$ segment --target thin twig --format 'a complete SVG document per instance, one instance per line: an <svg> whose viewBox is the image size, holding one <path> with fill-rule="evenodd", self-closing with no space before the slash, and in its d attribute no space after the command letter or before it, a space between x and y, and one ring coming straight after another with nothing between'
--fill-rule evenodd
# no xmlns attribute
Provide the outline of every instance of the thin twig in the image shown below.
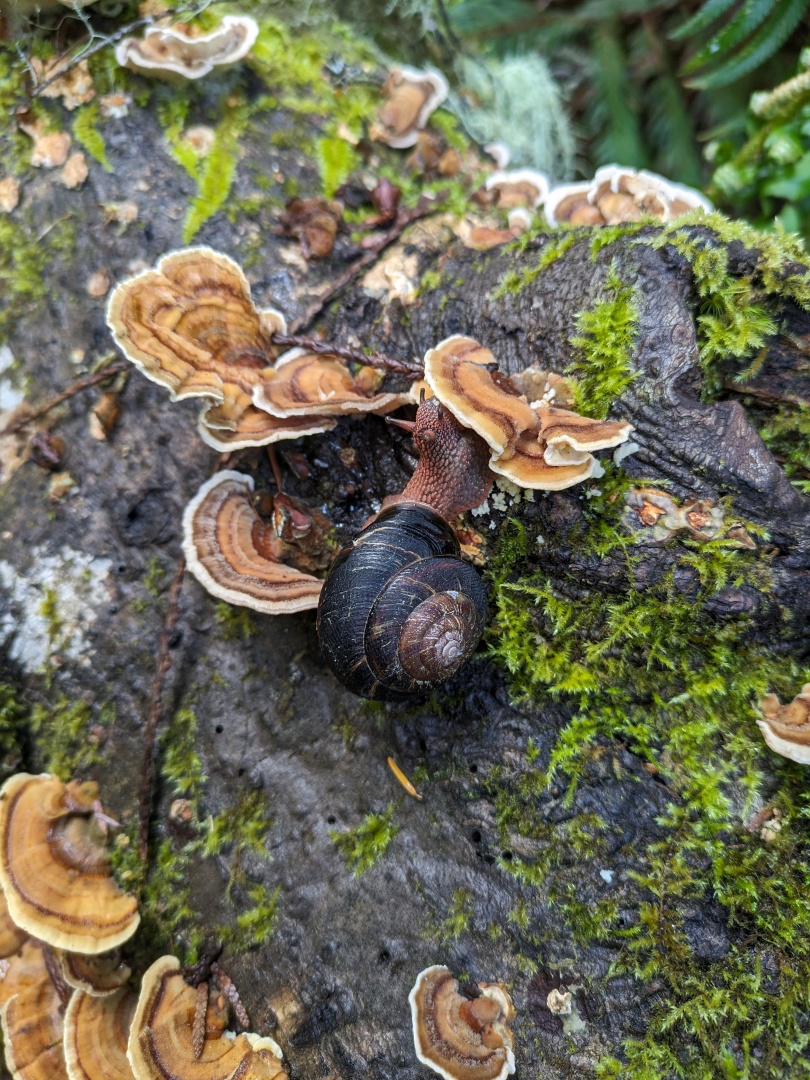
<svg viewBox="0 0 810 1080"><path fill-rule="evenodd" d="M129 364L125 362L119 362L108 366L102 371L79 380L42 405L20 417L0 430L0 436L12 434L39 418L66 400L85 390L94 386L124 371L128 370Z"/></svg>
<svg viewBox="0 0 810 1080"><path fill-rule="evenodd" d="M375 262L380 253L399 239L406 228L414 222L436 212L436 203L441 201L443 193L439 192L432 201L422 197L415 208L400 210L392 227L378 236L366 238L363 245L366 249L340 276L331 283L324 293L305 310L290 326L290 332L293 336L310 325L338 293L352 282L365 267Z"/></svg>
<svg viewBox="0 0 810 1080"><path fill-rule="evenodd" d="M139 813L138 855L145 865L148 854L148 839L156 763L155 746L156 734L162 715L162 697L167 674L171 666L170 643L179 617L179 600L183 578L186 567L185 558L181 556L168 595L168 604L163 628L160 639L156 669L151 688L149 711L144 731Z"/></svg>
<svg viewBox="0 0 810 1080"><path fill-rule="evenodd" d="M351 362L384 370L408 375L414 379L423 376L423 365L417 360L403 360L380 353L368 354L361 350L333 344L303 335L274 333L271 339L274 344L302 348L319 355L334 355Z"/></svg>
<svg viewBox="0 0 810 1080"><path fill-rule="evenodd" d="M234 983L215 961L210 967L221 991L230 1003L240 1025L246 1030L250 1025L249 1017Z"/></svg>

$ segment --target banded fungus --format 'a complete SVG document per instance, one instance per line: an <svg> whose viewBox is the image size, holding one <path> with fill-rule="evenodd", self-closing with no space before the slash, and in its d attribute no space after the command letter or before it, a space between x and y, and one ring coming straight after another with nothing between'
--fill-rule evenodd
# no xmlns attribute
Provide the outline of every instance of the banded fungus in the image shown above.
<svg viewBox="0 0 810 1080"><path fill-rule="evenodd" d="M443 76L435 70L422 71L409 67L403 66L394 68L390 71L382 89L386 101L379 111L377 121L370 130L371 138L398 149L408 148L415 145L419 133L425 126L430 116L448 95L448 85Z"/></svg>
<svg viewBox="0 0 810 1080"><path fill-rule="evenodd" d="M509 210L520 207L536 208L543 203L549 191L549 183L546 175L530 168L509 171L496 171L489 176L485 184L485 190L494 198L496 205L502 209Z"/></svg>
<svg viewBox="0 0 810 1080"><path fill-rule="evenodd" d="M140 73L167 79L177 78L193 80L204 77L216 67L232 65L245 57L257 39L259 27L255 20L247 16L226 15L214 30L204 34L197 34L186 24L180 23L167 27L150 26L142 39L128 37L120 41L115 48L115 57L118 64Z"/></svg>
<svg viewBox="0 0 810 1080"><path fill-rule="evenodd" d="M50 975L41 943L28 941L16 956L2 962L4 967L0 981L0 1021L2 1028L6 1065L14 1080L68 1080L65 1064L62 1039L62 1002L57 988Z"/></svg>
<svg viewBox="0 0 810 1080"><path fill-rule="evenodd" d="M516 1072L512 1045L513 1037L508 1025L514 1018L514 1008L506 990L498 983L478 983L478 995L471 998L460 993L458 982L446 967L436 965L420 973L409 996L416 1053L421 1062L447 1080L502 1080Z"/></svg>
<svg viewBox="0 0 810 1080"><path fill-rule="evenodd" d="M758 725L768 746L775 752L780 755L801 764L810 764L810 683L806 683L790 703L782 705L777 695L769 694L764 697L759 705L764 718L758 721Z"/></svg>
<svg viewBox="0 0 810 1080"><path fill-rule="evenodd" d="M144 973L140 994L130 1030L127 1055L135 1080L164 1080L168 1077L199 1080L289 1080L283 1067L281 1050L271 1038L249 1033L236 1034L216 1028L204 1041L201 1054L197 1055L194 1048L194 1022L197 1005L197 991L183 980L178 959L172 956L163 956Z"/></svg>
<svg viewBox="0 0 810 1080"><path fill-rule="evenodd" d="M93 956L89 956L60 949L54 950L63 977L67 985L92 997L102 997L114 994L127 983L132 973L131 969L122 961L120 953L117 949Z"/></svg>
<svg viewBox="0 0 810 1080"><path fill-rule="evenodd" d="M17 925L10 916L4 894L0 891L0 960L10 957L20 949L29 935Z"/></svg>
<svg viewBox="0 0 810 1080"><path fill-rule="evenodd" d="M281 561L289 553L286 544L269 525L260 518L251 500L254 485L252 477L224 469L207 481L189 504L184 515L184 550L189 569L208 592L222 600L268 614L286 614L317 607L323 581Z"/></svg>
<svg viewBox="0 0 810 1080"><path fill-rule="evenodd" d="M489 462L490 470L523 487L542 490L561 490L600 473L600 466L592 451L615 446L627 440L632 429L627 422L594 420L549 404L552 396L531 402L511 378L499 371L493 354L473 339L457 335L446 339L425 355L425 380L440 402L466 427L473 428L486 442L492 451Z"/></svg>
<svg viewBox="0 0 810 1080"><path fill-rule="evenodd" d="M661 221L668 221L696 209L712 210L712 204L697 190L671 181L655 173L608 164L598 169L592 180L581 184L560 185L549 192L544 204L547 221L553 228L563 222L574 225L612 225L641 220L645 215Z"/></svg>
<svg viewBox="0 0 810 1080"><path fill-rule="evenodd" d="M111 877L105 848L106 834L99 821L102 816L96 783L65 783L51 775L18 774L7 780L0 792L0 880L12 919L18 926L51 946L92 955L109 951L129 939L139 924L136 898L122 892Z"/></svg>
<svg viewBox="0 0 810 1080"><path fill-rule="evenodd" d="M102 999L77 989L72 995L65 1011L63 1042L68 1080L133 1080L133 1073L127 1057L128 1038L137 1002L137 995L124 986Z"/></svg>

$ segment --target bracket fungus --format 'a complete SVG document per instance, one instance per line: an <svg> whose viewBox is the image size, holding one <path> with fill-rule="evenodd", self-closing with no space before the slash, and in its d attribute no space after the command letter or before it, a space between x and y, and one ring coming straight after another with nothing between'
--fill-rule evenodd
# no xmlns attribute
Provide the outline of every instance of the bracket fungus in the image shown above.
<svg viewBox="0 0 810 1080"><path fill-rule="evenodd" d="M630 531L637 531L640 525L649 531L650 541L664 542L680 531L685 531L690 539L704 541L715 539L722 533L724 522L724 510L709 499L692 500L681 506L665 491L653 488L630 488L625 495L625 507L622 517L623 522Z"/></svg>
<svg viewBox="0 0 810 1080"><path fill-rule="evenodd" d="M543 203L549 191L549 183L546 175L536 170L527 169L508 171L496 171L489 176L485 184L485 190L493 196L498 207L508 210L520 207L526 207L534 209Z"/></svg>
<svg viewBox="0 0 810 1080"><path fill-rule="evenodd" d="M788 704L782 705L776 694L768 694L762 699L760 706L764 719L757 721L767 744L775 753L801 764L810 764L810 683L805 683L797 696Z"/></svg>
<svg viewBox="0 0 810 1080"><path fill-rule="evenodd" d="M65 1011L63 1045L69 1080L133 1080L133 1073L127 1058L128 1038L138 998L129 988L121 987L112 995L102 998L92 996L79 990L74 992Z"/></svg>
<svg viewBox="0 0 810 1080"><path fill-rule="evenodd" d="M68 1080L63 1052L62 1005L58 990L50 976L41 943L27 942L19 954L4 962L5 968L0 985L0 1010L6 1066L14 1080Z"/></svg>
<svg viewBox="0 0 810 1080"><path fill-rule="evenodd" d="M0 960L10 957L20 949L29 935L15 924L9 913L5 896L0 891Z"/></svg>
<svg viewBox="0 0 810 1080"><path fill-rule="evenodd" d="M508 1026L515 1014L511 1000L505 989L498 983L478 983L479 995L471 998L460 994L458 982L446 967L437 965L428 968L420 973L409 996L416 1053L420 1061L446 1080L503 1080L515 1072L515 1062L512 1047L512 1033Z"/></svg>
<svg viewBox="0 0 810 1080"><path fill-rule="evenodd" d="M546 397L531 403L511 378L500 372L493 354L473 339L455 334L427 352L425 359L425 379L438 400L465 426L474 429L491 447L489 469L523 487L544 490L560 490L597 475L600 467L592 451L618 445L630 438L631 425L623 421L594 420L551 405Z"/></svg>
<svg viewBox="0 0 810 1080"><path fill-rule="evenodd" d="M135 1080L224 1080L289 1080L283 1067L281 1050L271 1038L245 1033L236 1035L225 1030L213 1038L206 1038L200 1056L194 1052L194 1021L197 1003L197 991L183 980L178 959L164 955L145 972L129 1036L128 1057Z"/></svg>
<svg viewBox="0 0 810 1080"><path fill-rule="evenodd" d="M318 414L324 416L363 412L385 413L411 401L408 393L376 393L383 379L383 372L364 365L354 377L345 364L336 357L312 354L303 348L292 348L279 357L273 370L275 378L266 380L256 386L253 395L254 406L282 419Z"/></svg>
<svg viewBox="0 0 810 1080"><path fill-rule="evenodd" d="M668 221L697 208L712 210L712 204L697 190L674 182L652 172L613 165L607 165L598 169L592 180L582 183L560 185L550 190L544 202L544 209L549 226L555 227L564 222L573 225L612 225L639 220L646 215L661 221Z"/></svg>
<svg viewBox="0 0 810 1080"><path fill-rule="evenodd" d="M139 924L136 897L123 893L111 877L105 847L106 837L97 816L101 813L96 783L66 783L48 774L37 776L22 773L8 779L0 792L0 880L11 916L17 925L51 946L92 955L105 952L129 939Z"/></svg>
<svg viewBox="0 0 810 1080"><path fill-rule="evenodd" d="M251 501L254 484L250 476L224 469L206 482L187 507L184 516L184 549L189 569L209 593L228 602L268 614L286 614L317 607L323 581L282 562L287 547L273 529L260 518Z"/></svg>
<svg viewBox="0 0 810 1080"><path fill-rule="evenodd" d="M122 960L118 949L92 956L60 949L54 949L55 954L65 981L69 986L93 997L101 997L113 994L128 982L132 971Z"/></svg>
<svg viewBox="0 0 810 1080"><path fill-rule="evenodd" d="M382 88L386 101L379 111L377 123L372 126L370 133L372 139L383 142L396 149L408 148L415 145L419 131L424 128L430 115L447 98L448 86L443 76L435 70L421 71L407 66L392 68Z"/></svg>
<svg viewBox="0 0 810 1080"><path fill-rule="evenodd" d="M257 310L251 299L250 286L240 267L228 257L203 246L174 251L160 259L153 270L147 270L119 284L110 296L106 319L120 351L151 380L166 387L174 401L195 397L209 398L221 406L223 417L233 426L250 403L253 387L271 365L280 350L272 346L271 334L287 330L284 316L274 309Z"/></svg>
<svg viewBox="0 0 810 1080"><path fill-rule="evenodd" d="M245 57L257 39L259 27L255 20L247 16L226 15L216 28L205 34L197 34L186 24L180 23L167 27L150 26L142 39L124 38L115 47L115 57L118 64L140 73L165 78L199 79L210 73L216 67L234 64Z"/></svg>

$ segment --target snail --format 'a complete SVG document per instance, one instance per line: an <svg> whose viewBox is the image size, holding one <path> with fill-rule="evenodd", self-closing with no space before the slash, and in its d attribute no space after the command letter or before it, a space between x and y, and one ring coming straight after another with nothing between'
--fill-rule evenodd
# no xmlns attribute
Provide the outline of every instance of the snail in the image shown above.
<svg viewBox="0 0 810 1080"><path fill-rule="evenodd" d="M489 449L478 434L463 426L434 398L425 400L423 393L415 421L388 420L412 434L419 453L419 463L403 494L386 498L381 511L337 557L324 584L318 608L317 625L323 656L340 681L360 697L398 701L427 690L454 675L472 655L482 634L486 612L486 591L477 571L461 560L459 542L450 523L457 515L482 503L494 480L488 466Z"/></svg>

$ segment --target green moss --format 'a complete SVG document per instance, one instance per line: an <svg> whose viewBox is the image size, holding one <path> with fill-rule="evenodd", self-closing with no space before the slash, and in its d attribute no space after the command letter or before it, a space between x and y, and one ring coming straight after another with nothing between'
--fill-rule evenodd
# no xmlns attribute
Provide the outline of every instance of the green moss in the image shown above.
<svg viewBox="0 0 810 1080"><path fill-rule="evenodd" d="M806 494L810 495L810 409L805 405L796 405L782 404L771 413L759 430L762 437L769 449L780 461L786 474L797 487Z"/></svg>
<svg viewBox="0 0 810 1080"><path fill-rule="evenodd" d="M153 598L157 599L163 591L166 575L165 570L156 556L152 556L149 561L143 580L144 586Z"/></svg>
<svg viewBox="0 0 810 1080"><path fill-rule="evenodd" d="M224 204L228 197L239 160L238 140L247 125L250 113L248 106L243 104L232 107L226 106L225 116L215 130L214 145L197 168L197 193L192 200L183 223L182 236L183 242L188 244L202 227Z"/></svg>
<svg viewBox="0 0 810 1080"><path fill-rule="evenodd" d="M217 602L214 615L216 623L220 626L223 638L229 641L247 640L256 632L256 624L249 609L229 604L225 602Z"/></svg>
<svg viewBox="0 0 810 1080"><path fill-rule="evenodd" d="M777 782L765 779L763 744L756 725L758 700L770 690L791 698L810 673L781 651L753 643L749 619L718 621L703 612L703 603L727 585L747 584L767 593L770 575L766 556L719 541L678 545L679 564L698 571L697 595L687 597L675 587L675 568L657 584L612 595L566 594L542 571L515 582L510 557L497 558L492 569L497 614L491 637L491 651L511 674L513 694L542 703L552 697L571 713L542 769L534 753L515 771L495 770L486 780L494 796L503 845L515 834L533 841L524 847L536 854L502 859L501 867L521 881L527 902L553 904L576 942L620 937L625 946L613 970L662 987L647 1035L625 1042L625 1060L604 1059L600 1075L645 1080L676 1076L691 1080L728 1076L774 1080L800 1074L809 1040L806 988L810 983L810 843L806 826L810 804L801 767L766 756ZM665 836L645 851L643 868L636 876L636 918L628 930L616 924L617 901L584 902L571 866L593 866L610 834L608 824L591 813L577 813L560 825L549 825L537 800L551 786L566 787L563 803L572 805L581 779L619 740L666 780L671 798L658 822ZM632 563L633 549L619 526L620 502L608 473L603 495L586 501L584 528L567 542L582 556L619 554ZM724 906L733 942L721 960L697 960L687 944L684 913L705 897ZM764 798L782 811L782 831L769 843L745 825ZM527 539L510 526L503 547L524 546ZM513 930L524 944L532 938L516 916ZM760 966L767 955L771 973L767 980Z"/></svg>
<svg viewBox="0 0 810 1080"><path fill-rule="evenodd" d="M357 827L348 831L330 830L330 836L351 870L353 876L357 876L374 865L385 852L400 828L393 821L394 806L391 802L385 812L368 814Z"/></svg>
<svg viewBox="0 0 810 1080"><path fill-rule="evenodd" d="M361 159L349 142L338 136L320 138L315 145L315 158L319 171L324 193L329 199L360 163Z"/></svg>
<svg viewBox="0 0 810 1080"><path fill-rule="evenodd" d="M543 247L538 260L536 264L519 272L515 271L508 271L492 294L492 299L498 299L506 295L513 295L519 293L528 286L534 283L538 276L558 259L576 243L582 237L573 231L567 231L549 238L547 242Z"/></svg>
<svg viewBox="0 0 810 1080"><path fill-rule="evenodd" d="M54 704L36 704L31 711L29 723L37 760L42 762L45 770L55 774L65 781L76 778L87 778L93 766L103 760L102 740L97 733L91 733L91 727L108 727L114 722L114 712L110 706L105 706L94 712L89 704L70 701L62 694Z"/></svg>
<svg viewBox="0 0 810 1080"><path fill-rule="evenodd" d="M455 940L468 931L471 925L474 912L471 890L464 888L455 890L446 918L438 925L437 936L444 942Z"/></svg>
<svg viewBox="0 0 810 1080"><path fill-rule="evenodd" d="M205 778L200 758L196 748L197 724L196 715L192 709L186 707L177 710L163 730L160 740L161 774L173 796L188 798L196 806L201 795Z"/></svg>
<svg viewBox="0 0 810 1080"><path fill-rule="evenodd" d="M0 307L0 343L6 340L8 333L18 320L22 317L46 294L45 273L47 262L47 250L28 229L7 215L0 217L0 293L3 297L3 303Z"/></svg>
<svg viewBox="0 0 810 1080"><path fill-rule="evenodd" d="M18 688L6 683L0 683L0 775L4 778L18 769L22 754L23 726L28 717L29 710L22 700Z"/></svg>
<svg viewBox="0 0 810 1080"><path fill-rule="evenodd" d="M103 136L98 129L99 113L99 106L97 100L81 107L77 112L72 126L73 136L98 163L108 172L112 173L113 169L108 159Z"/></svg>
<svg viewBox="0 0 810 1080"><path fill-rule="evenodd" d="M602 418L606 417L612 405L636 376L631 363L635 343L638 314L632 289L622 284L615 266L610 268L605 283L605 290L612 295L610 299L598 302L591 311L582 312L577 318L577 327L580 332L571 342L578 352L570 369L576 375L575 394L577 404L587 415Z"/></svg>

